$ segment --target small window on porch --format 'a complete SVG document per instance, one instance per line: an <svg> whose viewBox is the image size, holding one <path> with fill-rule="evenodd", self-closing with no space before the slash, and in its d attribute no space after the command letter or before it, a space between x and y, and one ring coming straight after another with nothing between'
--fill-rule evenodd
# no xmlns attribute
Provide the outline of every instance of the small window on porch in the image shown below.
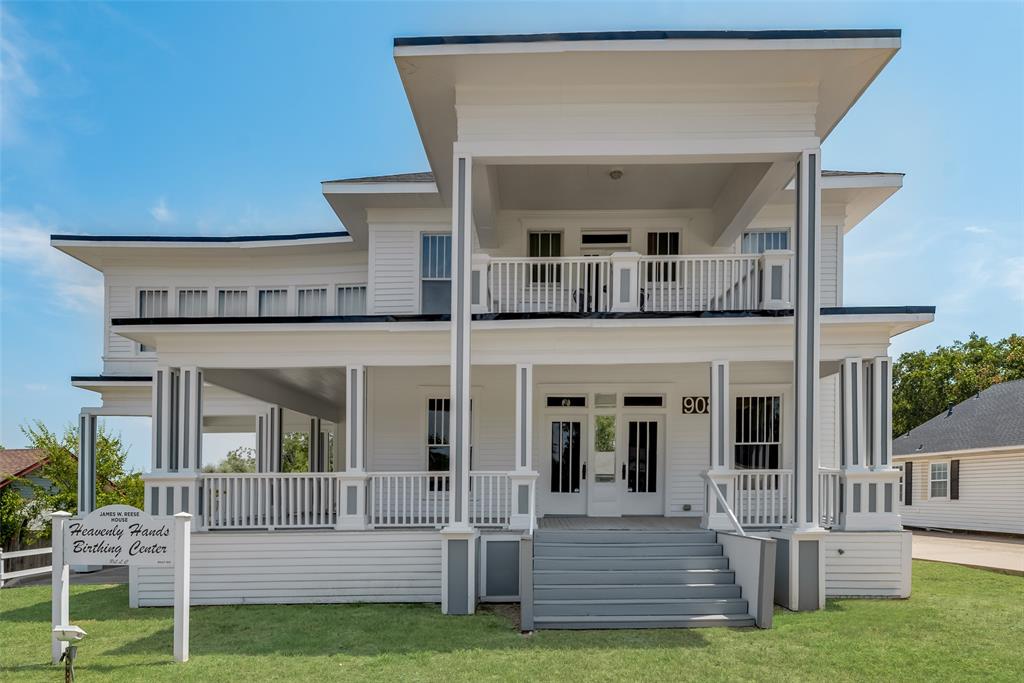
<svg viewBox="0 0 1024 683"><path fill-rule="evenodd" d="M450 446L449 433L450 399L444 398L429 398L427 412L427 469L431 472L448 472L450 467Z"/></svg>
<svg viewBox="0 0 1024 683"><path fill-rule="evenodd" d="M562 254L562 236L560 232L529 232L528 237L528 250L530 258L560 258ZM539 283L560 281L560 269L542 264L536 264L532 266L531 275L532 282Z"/></svg>
<svg viewBox="0 0 1024 683"><path fill-rule="evenodd" d="M298 315L303 316L318 316L327 314L327 287L316 287L312 288L298 288L297 295Z"/></svg>
<svg viewBox="0 0 1024 683"><path fill-rule="evenodd" d="M138 317L143 318L150 318L167 317L169 314L169 292L165 289L144 289L138 291ZM139 352L153 352L155 349L139 343Z"/></svg>
<svg viewBox="0 0 1024 683"><path fill-rule="evenodd" d="M647 256L678 256L680 252L680 233L676 231L669 232L647 232ZM675 281L677 277L677 263L656 263L648 263L647 270L647 282L656 282Z"/></svg>
<svg viewBox="0 0 1024 683"><path fill-rule="evenodd" d="M741 253L746 254L761 254L768 250L783 250L789 248L789 230L759 230L744 233L741 242Z"/></svg>
<svg viewBox="0 0 1024 683"><path fill-rule="evenodd" d="M451 254L452 246L450 233L426 233L421 236L421 314L443 314L450 313L451 303Z"/></svg>
<svg viewBox="0 0 1024 683"><path fill-rule="evenodd" d="M182 289L178 291L178 309L177 313L178 317L206 317L208 313L208 293L206 289Z"/></svg>
<svg viewBox="0 0 1024 683"><path fill-rule="evenodd" d="M781 396L743 396L736 398L735 408L734 455L736 469L778 469L780 465L781 437Z"/></svg>
<svg viewBox="0 0 1024 683"><path fill-rule="evenodd" d="M218 296L217 307L217 314L221 317L239 317L246 316L248 312L247 290L243 289L222 289L217 292Z"/></svg>

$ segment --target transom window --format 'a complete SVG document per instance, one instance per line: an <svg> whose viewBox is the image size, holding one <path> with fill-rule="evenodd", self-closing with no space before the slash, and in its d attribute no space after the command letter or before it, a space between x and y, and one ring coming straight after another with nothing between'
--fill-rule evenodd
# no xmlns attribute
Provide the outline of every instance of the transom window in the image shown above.
<svg viewBox="0 0 1024 683"><path fill-rule="evenodd" d="M366 285L342 285L337 288L337 303L336 307L337 315L364 315L366 312Z"/></svg>
<svg viewBox="0 0 1024 683"><path fill-rule="evenodd" d="M451 301L451 254L452 248L451 235L447 233L424 233L421 238L421 312L425 314L441 314L450 313Z"/></svg>
<svg viewBox="0 0 1024 683"><path fill-rule="evenodd" d="M141 318L148 318L167 317L169 314L169 292L165 289L144 289L138 291L138 316ZM139 352L151 352L155 350L153 347L149 347L143 344L139 344Z"/></svg>
<svg viewBox="0 0 1024 683"><path fill-rule="evenodd" d="M243 289L222 289L218 291L217 310L218 317L237 317L246 316L248 311L247 304L247 290Z"/></svg>
<svg viewBox="0 0 1024 683"><path fill-rule="evenodd" d="M328 291L326 287L318 288L301 288L297 290L298 315L303 316L318 316L327 314L327 293Z"/></svg>
<svg viewBox="0 0 1024 683"><path fill-rule="evenodd" d="M948 497L949 489L949 463L931 463L929 468L930 476L929 498L944 498Z"/></svg>
<svg viewBox="0 0 1024 683"><path fill-rule="evenodd" d="M759 231L744 232L741 242L741 253L748 254L759 254L763 253L767 250L783 250L789 248L789 230L759 230Z"/></svg>
<svg viewBox="0 0 1024 683"><path fill-rule="evenodd" d="M178 291L178 317L203 317L207 316L208 310L208 293L206 289L183 289Z"/></svg>
<svg viewBox="0 0 1024 683"><path fill-rule="evenodd" d="M781 437L781 396L743 396L736 398L735 408L734 455L736 469L778 469L780 465Z"/></svg>
<svg viewBox="0 0 1024 683"><path fill-rule="evenodd" d="M260 289L258 295L258 315L262 317L269 316L280 316L287 315L287 289Z"/></svg>

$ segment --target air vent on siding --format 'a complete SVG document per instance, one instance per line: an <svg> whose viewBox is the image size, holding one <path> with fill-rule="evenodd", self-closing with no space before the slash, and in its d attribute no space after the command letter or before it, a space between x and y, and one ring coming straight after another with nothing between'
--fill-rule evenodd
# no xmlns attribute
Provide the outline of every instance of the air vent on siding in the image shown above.
<svg viewBox="0 0 1024 683"><path fill-rule="evenodd" d="M617 406L617 394L611 393L597 393L594 398L594 406L597 408L613 408Z"/></svg>

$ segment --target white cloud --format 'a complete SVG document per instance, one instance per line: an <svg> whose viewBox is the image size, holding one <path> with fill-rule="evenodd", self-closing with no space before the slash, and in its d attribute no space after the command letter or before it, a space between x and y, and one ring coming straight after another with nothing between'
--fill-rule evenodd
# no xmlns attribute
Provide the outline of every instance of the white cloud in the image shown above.
<svg viewBox="0 0 1024 683"><path fill-rule="evenodd" d="M980 226L974 225L969 225L964 228L964 231L975 234L990 234L993 232L992 229Z"/></svg>
<svg viewBox="0 0 1024 683"><path fill-rule="evenodd" d="M165 199L161 196L154 206L150 208L150 213L157 222L164 223L168 223L174 220L175 215L174 214L167 205Z"/></svg>
<svg viewBox="0 0 1024 683"><path fill-rule="evenodd" d="M23 267L31 277L50 287L58 304L68 309L93 313L103 308L103 286L100 274L50 246L49 235L60 231L53 226L42 225L33 215L17 212L0 211L0 262L4 267L13 266Z"/></svg>

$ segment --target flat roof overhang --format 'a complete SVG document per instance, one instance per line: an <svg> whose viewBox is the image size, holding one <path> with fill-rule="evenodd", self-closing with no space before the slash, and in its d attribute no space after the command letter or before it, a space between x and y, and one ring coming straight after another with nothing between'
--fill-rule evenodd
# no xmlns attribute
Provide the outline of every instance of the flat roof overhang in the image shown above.
<svg viewBox="0 0 1024 683"><path fill-rule="evenodd" d="M252 254L252 250L272 249L298 255L306 253L322 253L324 249L349 250L353 241L347 231L318 232L271 235L226 236L104 235L83 235L55 234L50 237L51 246L100 271L110 258L143 258L165 254L170 248L176 256L207 253L213 250L221 254L243 253Z"/></svg>
<svg viewBox="0 0 1024 683"><path fill-rule="evenodd" d="M823 141L900 48L901 31L893 29L865 30L757 31L653 31L403 38L395 39L394 57L443 201L451 191L452 147L458 136L455 103L455 86L524 87L563 87L567 84L602 87L653 85L661 87L715 84L733 86L775 84L815 86L818 98L815 131Z"/></svg>

